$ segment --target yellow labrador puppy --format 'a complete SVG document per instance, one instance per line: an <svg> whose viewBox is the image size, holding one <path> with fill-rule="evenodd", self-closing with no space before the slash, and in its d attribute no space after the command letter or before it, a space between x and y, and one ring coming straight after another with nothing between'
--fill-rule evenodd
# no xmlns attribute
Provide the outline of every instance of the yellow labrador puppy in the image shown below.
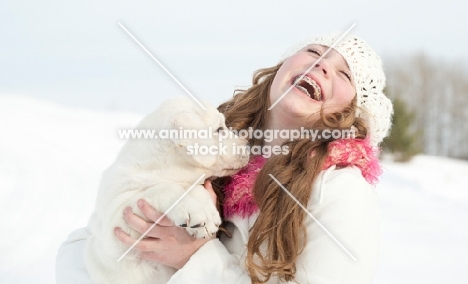
<svg viewBox="0 0 468 284"><path fill-rule="evenodd" d="M138 199L145 199L160 212L166 212L184 193L192 185L204 174L206 176L166 215L177 225L182 225L194 237L201 238L216 233L221 222L219 214L212 200L202 184L206 178L231 175L247 164L249 156L248 152L238 147L247 147L247 141L236 136L226 128L224 116L214 107L204 102L205 110L190 98L184 97L167 100L157 109L142 120L136 130L153 131L159 138L150 138L130 139L122 149L116 161L103 174L96 202L96 209L89 222L88 227L92 235L88 242L86 250L86 263L88 272L94 283L166 283L175 271L171 268L148 261L143 260L137 256L135 252L131 252L118 262L119 257L123 255L128 248L115 237L114 228L119 227L134 237L139 237L138 233L130 229L123 218L124 208L131 206L134 212L141 213L136 205Z"/></svg>

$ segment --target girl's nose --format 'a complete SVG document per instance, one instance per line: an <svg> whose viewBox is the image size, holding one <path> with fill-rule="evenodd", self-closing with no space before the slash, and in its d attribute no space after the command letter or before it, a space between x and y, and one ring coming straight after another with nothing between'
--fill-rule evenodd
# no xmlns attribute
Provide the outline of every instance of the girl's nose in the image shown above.
<svg viewBox="0 0 468 284"><path fill-rule="evenodd" d="M328 74L327 68L328 70L328 68L325 62L323 62L323 59L321 62L316 64L315 67L320 69L323 74L326 75Z"/></svg>

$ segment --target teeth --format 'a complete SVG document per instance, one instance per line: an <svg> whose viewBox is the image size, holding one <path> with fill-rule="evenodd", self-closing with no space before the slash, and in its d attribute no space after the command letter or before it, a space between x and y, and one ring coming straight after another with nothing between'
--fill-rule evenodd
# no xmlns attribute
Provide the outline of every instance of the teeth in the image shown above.
<svg viewBox="0 0 468 284"><path fill-rule="evenodd" d="M319 85L313 80L305 75L301 80L300 77L302 76L297 76L294 81L294 85L299 89L305 93L310 97L313 99L320 101L322 100L321 89ZM314 91L311 95L306 88L299 84L303 81L312 87Z"/></svg>
<svg viewBox="0 0 468 284"><path fill-rule="evenodd" d="M305 93L311 98L312 98L308 91L307 90L307 89L301 86L296 84L296 87L301 90L301 91Z"/></svg>

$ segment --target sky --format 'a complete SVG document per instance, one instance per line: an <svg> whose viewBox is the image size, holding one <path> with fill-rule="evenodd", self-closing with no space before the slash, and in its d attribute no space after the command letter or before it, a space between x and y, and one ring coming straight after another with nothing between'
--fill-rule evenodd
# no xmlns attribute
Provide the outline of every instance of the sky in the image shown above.
<svg viewBox="0 0 468 284"><path fill-rule="evenodd" d="M0 0L0 95L26 96L67 105L94 109L149 113L166 97L187 95L123 30L117 23L121 23L197 98L218 104L232 96L234 89L249 86L254 70L275 65L290 46L309 37L330 32L342 32L355 23L352 33L364 38L384 59L398 60L398 56L423 52L432 57L451 61L468 62L468 21L465 14L467 4L451 0L445 1L341 1L236 1L231 3L222 1L81 1L54 1L48 0L28 1Z"/></svg>

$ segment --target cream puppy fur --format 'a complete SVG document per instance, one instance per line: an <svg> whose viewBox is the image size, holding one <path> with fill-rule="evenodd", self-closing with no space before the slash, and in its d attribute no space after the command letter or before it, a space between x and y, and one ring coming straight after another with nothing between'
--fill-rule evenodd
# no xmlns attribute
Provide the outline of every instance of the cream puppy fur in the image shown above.
<svg viewBox="0 0 468 284"><path fill-rule="evenodd" d="M128 248L115 237L114 228L119 227L136 238L141 236L130 228L123 219L123 210L130 205L135 213L142 215L136 206L137 200L143 198L159 211L164 212L172 206L181 195L204 173L206 178L231 175L248 163L249 153L238 154L233 147L246 146L248 141L233 135L221 141L225 151L221 151L220 138L228 135L218 135L219 131L229 131L226 126L224 116L209 104L203 103L208 110L204 110L190 98L177 98L165 101L158 109L143 119L136 129L153 130L157 133L161 130L207 130L211 128L214 134L209 138L178 137L169 139L130 139L122 149L116 161L103 174L96 202L96 209L89 222L88 227L92 235L87 244L85 260L88 272L94 283L166 283L175 270L165 266L139 258L133 250L119 262L117 260ZM221 222L219 214L208 193L204 188L202 179L167 215L175 224L184 226L191 235L198 238L210 236L216 233ZM209 146L213 149L219 148L219 154L191 155L190 150L195 144Z"/></svg>

